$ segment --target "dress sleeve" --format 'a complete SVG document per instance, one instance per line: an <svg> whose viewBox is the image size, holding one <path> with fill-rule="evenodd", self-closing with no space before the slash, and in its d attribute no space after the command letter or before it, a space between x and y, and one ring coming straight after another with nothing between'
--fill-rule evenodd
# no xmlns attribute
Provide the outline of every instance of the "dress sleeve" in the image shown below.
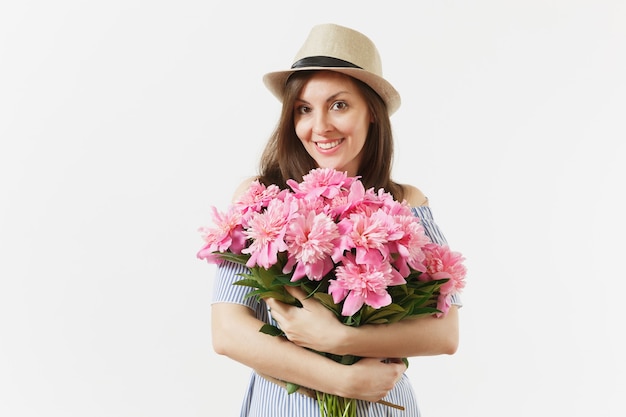
<svg viewBox="0 0 626 417"><path fill-rule="evenodd" d="M436 223L435 223L431 209L427 206L421 206L417 207L412 207L411 210L415 216L419 218L425 230L427 236L435 243L442 245L447 245L447 242L443 234Z"/></svg>
<svg viewBox="0 0 626 417"><path fill-rule="evenodd" d="M417 207L412 207L411 210L415 216L419 218L425 230L427 236L435 243L442 245L446 245L448 244L445 237L436 223L435 223L431 209L427 206L421 206ZM461 307L462 303L461 299L458 293L451 296L451 304Z"/></svg>
<svg viewBox="0 0 626 417"><path fill-rule="evenodd" d="M217 267L212 300L212 304L221 302L234 303L244 305L254 310L257 308L258 302L255 297L245 297L253 288L247 286L233 285L237 281L243 279L241 275L249 272L249 269L244 265L228 261L225 261L220 264Z"/></svg>

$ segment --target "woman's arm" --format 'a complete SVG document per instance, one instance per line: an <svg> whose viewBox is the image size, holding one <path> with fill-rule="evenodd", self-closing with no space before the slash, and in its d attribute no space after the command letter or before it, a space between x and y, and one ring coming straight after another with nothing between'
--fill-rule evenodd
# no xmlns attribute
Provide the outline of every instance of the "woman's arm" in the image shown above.
<svg viewBox="0 0 626 417"><path fill-rule="evenodd" d="M379 359L364 359L353 365L342 365L319 354L294 344L283 337L271 336L258 331L264 323L254 317L253 312L248 307L232 303L214 303L212 307L212 337L214 350L219 354L227 356L255 370L259 373L269 375L275 378L313 389L349 398L355 398L370 401L377 401L384 397L400 378L405 369L404 363L384 363Z"/></svg>
<svg viewBox="0 0 626 417"><path fill-rule="evenodd" d="M272 315L277 321L289 340L298 345L320 351L342 355L350 354L365 357L387 357L394 358L451 354L456 352L459 340L458 309L454 304L444 317L427 316L407 319L391 324L362 325L356 328L342 324L333 313L316 300L306 299L303 291L296 288L289 288L290 292L302 302L303 308L291 306L272 299L266 300L272 311Z"/></svg>
<svg viewBox="0 0 626 417"><path fill-rule="evenodd" d="M437 318L433 316L427 316L402 320L393 324L365 325L358 327L345 326L341 333L344 337L339 337L338 342L333 349L339 354L350 354L360 356L376 356L401 357L428 356L444 354L454 354L458 347L459 334L458 325L458 310L457 306L452 306L445 317Z"/></svg>

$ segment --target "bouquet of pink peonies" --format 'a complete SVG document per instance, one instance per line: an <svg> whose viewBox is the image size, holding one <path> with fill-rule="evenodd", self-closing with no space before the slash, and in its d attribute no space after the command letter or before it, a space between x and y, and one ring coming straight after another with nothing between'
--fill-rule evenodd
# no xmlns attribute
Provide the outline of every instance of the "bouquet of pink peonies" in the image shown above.
<svg viewBox="0 0 626 417"><path fill-rule="evenodd" d="M452 296L464 288L466 270L461 253L451 251L449 247L432 242L425 233L423 226L406 203L394 200L393 196L383 190L366 189L359 179L331 169L319 168L309 172L301 182L286 181L290 189L281 189L275 185L266 186L256 181L225 213L212 208L214 226L199 229L206 243L197 254L198 258L217 265L225 260L246 265L250 270L235 284L252 287L249 295L261 299L269 297L297 306L299 302L285 290L285 286L298 286L335 313L342 323L352 326L367 324L390 323L406 318L432 314L438 316L445 315L450 308ZM321 416L356 416L356 400L341 398L324 393L317 393ZM352 364L361 358L349 355L340 356L319 352L341 363ZM260 331L273 335L283 334L277 327L266 325ZM297 386L287 384L289 392L297 391Z"/></svg>

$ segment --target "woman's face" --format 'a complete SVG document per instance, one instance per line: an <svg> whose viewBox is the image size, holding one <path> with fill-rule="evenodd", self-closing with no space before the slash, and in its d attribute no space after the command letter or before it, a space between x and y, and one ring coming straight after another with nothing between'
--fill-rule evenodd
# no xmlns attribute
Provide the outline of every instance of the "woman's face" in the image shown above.
<svg viewBox="0 0 626 417"><path fill-rule="evenodd" d="M351 77L339 73L327 71L321 71L315 73L304 85L298 97L294 103L294 117L296 134L309 154L316 162L319 168L331 168L341 171L347 171L348 175L353 176L357 174L371 119L367 103L354 81Z"/></svg>

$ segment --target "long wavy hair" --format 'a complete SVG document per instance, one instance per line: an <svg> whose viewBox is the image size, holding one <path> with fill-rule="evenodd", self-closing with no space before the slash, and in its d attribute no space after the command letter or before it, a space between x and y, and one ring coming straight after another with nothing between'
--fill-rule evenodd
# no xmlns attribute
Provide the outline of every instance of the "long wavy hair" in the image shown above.
<svg viewBox="0 0 626 417"><path fill-rule="evenodd" d="M298 181L311 170L318 167L315 160L310 156L295 133L294 104L305 84L316 71L301 71L291 75L287 82L283 100L281 115L274 129L262 154L259 167L260 171L259 181L266 185L275 184L282 188L287 188L286 179L294 179ZM377 190L381 188L393 195L395 199L401 201L404 197L404 191L402 186L391 179L394 145L391 124L387 108L381 97L366 84L351 77L363 95L368 105L369 110L373 117L362 152L362 159L357 173L360 177L366 189L373 188Z"/></svg>

